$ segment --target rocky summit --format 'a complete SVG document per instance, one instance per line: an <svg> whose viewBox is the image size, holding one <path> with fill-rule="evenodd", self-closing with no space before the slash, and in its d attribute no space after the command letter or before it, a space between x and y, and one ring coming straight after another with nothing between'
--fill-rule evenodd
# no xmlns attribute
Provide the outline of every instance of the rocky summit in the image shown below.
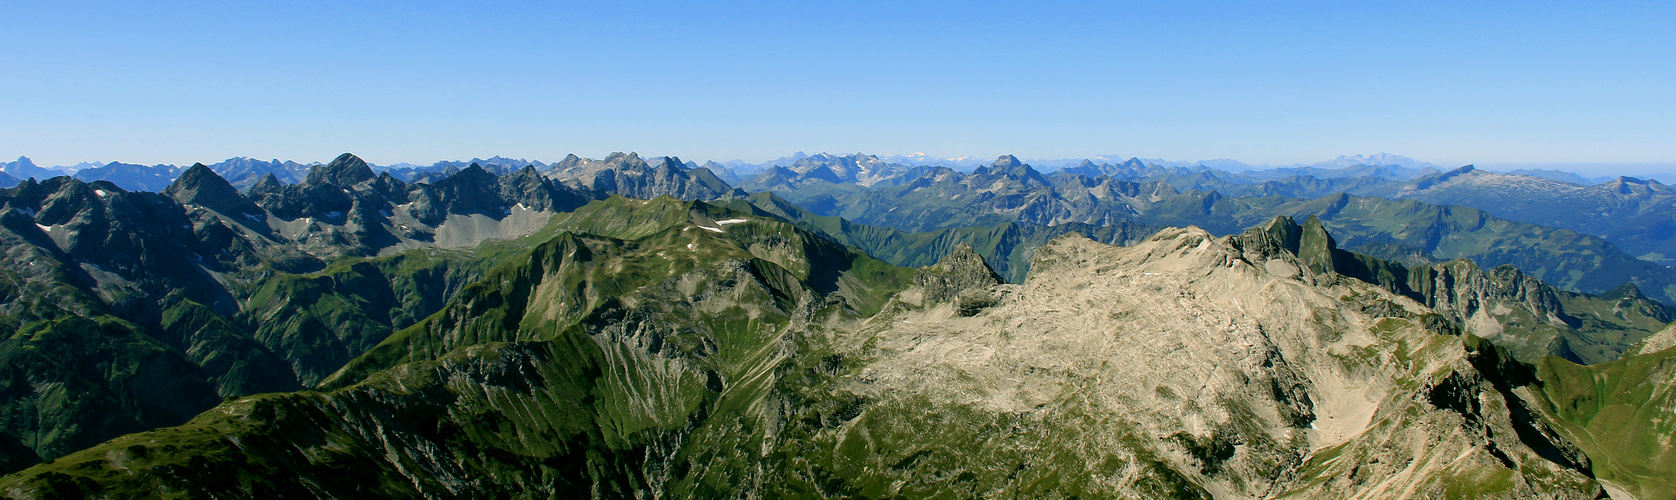
<svg viewBox="0 0 1676 500"><path fill-rule="evenodd" d="M155 193L61 175L0 190L0 490L8 498L572 498L1669 498L1676 496L1675 405L1676 327L1665 276L1596 237L1499 219L1470 209L1339 193L1316 199L1232 196L1172 187L1176 173L1207 184L1234 179L1204 168L1085 164L1047 175L1009 155L972 171L892 165L870 156L801 156L746 183L771 188L750 194L676 158L618 153L599 161L572 156L553 165L502 158L393 173L346 154L327 164L231 161L256 179L242 192L210 166L193 165ZM1429 182L1434 191L1460 182L1373 168L1387 176L1365 182Z"/></svg>

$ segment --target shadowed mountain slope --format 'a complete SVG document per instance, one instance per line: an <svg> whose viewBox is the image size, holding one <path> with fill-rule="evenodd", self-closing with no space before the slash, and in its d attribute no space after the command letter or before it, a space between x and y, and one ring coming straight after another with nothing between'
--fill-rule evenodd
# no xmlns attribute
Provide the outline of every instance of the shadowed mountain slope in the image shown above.
<svg viewBox="0 0 1676 500"><path fill-rule="evenodd" d="M1130 247L1107 246L1070 234L1037 249L1023 285L1004 284L970 245L956 245L938 262L917 270L885 265L781 219L706 203L612 198L553 219L554 234L523 257L500 265L437 313L391 336L327 380L323 391L237 398L181 427L131 435L0 480L9 492L169 492L210 495L255 491L403 496L599 495L612 496L1032 496L1543 496L1592 499L1602 492L1586 449L1524 397L1531 386L1500 367L1528 366L1468 335L1473 325L1410 296L1457 308L1456 293L1426 292L1405 281L1347 274L1400 267L1338 250L1319 222L1282 219L1226 239L1195 229L1165 229Z"/></svg>

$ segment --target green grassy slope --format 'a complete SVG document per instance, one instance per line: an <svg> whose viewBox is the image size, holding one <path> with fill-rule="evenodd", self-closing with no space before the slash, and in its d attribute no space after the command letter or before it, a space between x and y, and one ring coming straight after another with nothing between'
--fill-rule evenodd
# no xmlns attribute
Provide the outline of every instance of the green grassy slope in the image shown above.
<svg viewBox="0 0 1676 500"><path fill-rule="evenodd" d="M652 488L699 488L681 479L698 469L675 470L683 436L714 428L748 424L754 431L727 434L759 443L769 431L759 415L793 353L789 337L821 331L823 324L873 314L913 273L843 249L828 239L781 222L697 203L644 207L636 199L604 202L587 218L597 231L643 235L633 240L563 231L522 258L499 266L442 311L394 335L327 381L330 391L257 396L231 401L182 427L131 435L8 478L10 485L38 492L59 491L118 495L162 491L224 496L256 491L303 493L318 488L391 496L432 495L545 496L591 490L609 497ZM316 484L313 479L347 467L358 473ZM677 205L687 217L662 219L653 212ZM152 471L137 479L121 471L140 466ZM632 222L665 219L661 230Z"/></svg>
<svg viewBox="0 0 1676 500"><path fill-rule="evenodd" d="M470 262L487 268L428 315L417 314L434 289L411 276L460 273L450 255L413 255L339 262L318 274L278 276L267 294L298 301L266 310L302 321L360 323L364 331L405 318L411 321L319 381L319 390L233 398L181 426L124 436L0 479L0 491L47 496L272 496L481 497L625 496L714 497L748 493L787 498L846 497L1097 496L1118 484L1153 497L1209 496L1205 477L1237 477L1216 469L1233 454L1284 443L1249 441L1264 431L1223 427L1159 444L1125 415L1078 401L1099 388L1066 385L1063 400L1027 412L996 412L978 402L859 390L874 381L869 365L913 350L883 351L867 335L930 315L892 300L900 290L929 283L925 272L899 267L855 251L866 243L907 261L973 240L1004 256L1026 245L1002 246L1012 225L963 233L900 233L824 218L779 219L761 205L614 198L558 216L535 237L484 247ZM1569 296L1459 262L1416 269L1338 250L1319 219L1284 227L1264 244L1281 245L1313 272L1335 271L1435 305L1487 304L1484 297L1551 297L1555 311L1629 329L1652 328L1653 309L1626 292L1610 297ZM1352 293L1346 304L1399 329L1374 333L1423 340L1430 357L1461 342L1445 333L1473 315L1412 314L1385 300L1362 302ZM1463 405L1447 428L1501 416L1481 399L1404 401L1380 432L1402 432L1401 422L1442 403ZM1422 375L1438 370L1401 343L1338 353L1369 364L1356 373L1382 373L1378 359ZM1509 475L1451 486L1459 494L1515 491ZM215 322L193 314L189 304L179 311L181 332L214 332ZM1325 481L1352 475L1324 455L1306 463ZM1307 457L1276 457L1261 473L1279 475ZM1510 303L1536 325L1549 319L1524 302ZM1251 394L1275 398L1292 389L1261 383ZM1409 378L1405 389L1419 391L1428 377ZM1044 376L1021 364L1019 376ZM1087 428L1134 430L1090 434Z"/></svg>
<svg viewBox="0 0 1676 500"><path fill-rule="evenodd" d="M90 318L70 316L56 319L36 321L1 331L0 353L0 428L12 443L29 449L34 456L50 458L88 447L116 435L184 422L195 414L214 405L220 399L193 363L139 331L133 324L106 315Z"/></svg>
<svg viewBox="0 0 1676 500"><path fill-rule="evenodd" d="M239 319L252 327L251 337L286 360L294 369L300 382L311 386L396 330L410 325L442 307L451 296L481 274L493 259L468 251L421 249L381 258L344 258L334 261L323 270L307 274L272 273L253 286Z"/></svg>
<svg viewBox="0 0 1676 500"><path fill-rule="evenodd" d="M1676 419L1671 418L1672 408L1676 408L1676 348L1630 356L1611 362L1584 367L1559 358L1548 358L1537 364L1541 386L1533 393L1551 417L1574 436L1573 441L1589 455L1596 477L1619 486L1639 498L1676 498L1676 451L1671 442L1676 433Z"/></svg>

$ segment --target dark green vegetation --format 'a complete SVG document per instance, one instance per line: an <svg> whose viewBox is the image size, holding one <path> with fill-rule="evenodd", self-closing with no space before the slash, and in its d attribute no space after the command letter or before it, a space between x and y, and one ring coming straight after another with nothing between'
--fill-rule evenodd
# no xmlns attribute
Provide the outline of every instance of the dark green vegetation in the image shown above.
<svg viewBox="0 0 1676 500"><path fill-rule="evenodd" d="M560 232L521 259L497 267L440 312L388 338L324 384L338 390L239 399L180 428L129 436L110 443L152 471L138 490L101 490L100 482L118 479L120 471L71 466L74 476L43 475L47 487L109 494L165 488L224 494L253 491L304 492L315 486L385 495L570 495L589 490L612 497L653 487L699 492L711 486L669 468L677 462L675 443L685 434L760 444L770 430L749 415L775 388L798 337L823 323L870 316L913 275L912 271L882 263L780 221L693 202L615 198L555 220L556 227L586 226L597 234ZM361 473L355 476L312 482L346 466ZM382 450L398 441L400 458L386 462ZM75 454L43 468L84 462Z"/></svg>
<svg viewBox="0 0 1676 500"><path fill-rule="evenodd" d="M1281 196L1291 198L1311 199L1343 193L1396 200L1409 199L1436 205L1455 205L1480 209L1498 218L1570 230L1603 238L1631 255L1666 266L1676 262L1676 189L1655 181L1623 177L1595 185L1574 176L1571 182L1522 175L1489 172L1467 166L1446 172L1409 170L1400 167L1367 165L1340 169L1281 169L1235 173L1206 168L1162 168L1134 160L1116 165L1096 165L1089 163L1062 172L1096 178L1104 176L1123 181L1166 184L1178 191L1214 192L1237 198Z"/></svg>
<svg viewBox="0 0 1676 500"><path fill-rule="evenodd" d="M1676 422L1671 419L1672 408L1676 408L1676 348L1667 348L1654 352L1636 354L1598 365L1583 366L1557 358L1548 358L1537 364L1536 376L1541 382L1532 392L1535 399L1541 402L1543 411L1573 436L1573 440L1591 459L1596 477L1615 484L1639 498L1668 498L1676 495L1676 454L1671 445L1672 436L1676 434ZM1668 330L1660 335L1676 335L1676 330Z"/></svg>
<svg viewBox="0 0 1676 500"><path fill-rule="evenodd" d="M217 255L194 239L189 220L170 199L151 193L126 193L107 183L84 184L62 176L42 183L28 181L4 193L0 217L0 240L5 246L0 303L0 354L5 370L0 373L0 438L13 470L42 458L55 457L124 433L180 423L219 401L218 389L250 387L250 379L229 372L229 366L265 367L261 350L225 337L220 312L236 307L203 268L218 269L230 259L197 259L198 255ZM280 383L272 387L290 389L296 386Z"/></svg>
<svg viewBox="0 0 1676 500"><path fill-rule="evenodd" d="M1598 236L1495 217L1480 209L1339 193L1311 199L1285 197L1302 193L1284 190L1258 197L1238 197L1211 190L1177 190L1168 177L1139 181L1067 172L1045 175L1007 155L994 164L966 174L945 168L921 168L907 171L893 181L870 188L813 178L761 185L777 195L818 215L835 216L857 223L917 232L1012 223L1027 226L1053 226L1076 223L1107 227L1127 223L1155 227L1198 226L1218 235L1232 234L1282 214L1298 219L1316 216L1349 248L1388 258L1417 257L1439 261L1467 258L1487 268L1509 264L1546 282L1569 290L1600 294L1631 281L1652 298L1669 303L1676 301L1676 270L1635 257ZM1650 213L1663 217L1675 212L1650 208ZM1662 229L1649 235L1676 234Z"/></svg>
<svg viewBox="0 0 1676 500"><path fill-rule="evenodd" d="M55 457L96 444L115 435L178 424L218 402L219 397L191 361L138 331L134 325L106 316L91 318L73 317L38 321L5 333L6 339L0 343L0 364L6 367L7 375L0 383L7 404L0 412L0 424L5 427L12 466L28 465L38 456Z"/></svg>
<svg viewBox="0 0 1676 500"><path fill-rule="evenodd" d="M269 194L256 204L201 164L187 170L161 193L127 192L105 181L88 184L67 177L25 182L0 194L0 243L4 244L0 313L5 340L0 347L7 368L0 376L0 447L8 458L0 463L7 472L127 433L181 423L225 397L295 390L314 384L389 335L434 312L501 258L527 251L536 242L516 239L460 249L384 247L384 256L357 257L389 224L373 230L352 220L288 235L285 227L298 225L270 212L295 207L302 219L329 207L331 196L350 196L351 212L379 212L368 200L378 189L399 185L364 176L366 165L348 154L333 164L316 167L309 184L294 197ZM479 170L466 169L456 180L414 188L408 207L439 212L438 221L464 212L510 214L495 203L505 198L540 211L580 205L553 194L567 192L539 176L473 177Z"/></svg>
<svg viewBox="0 0 1676 500"><path fill-rule="evenodd" d="M482 272L493 260L483 258L475 252L443 250L415 250L391 256L371 259L351 258L338 260L319 272L304 274L275 273L253 286L237 319L254 328L249 336L290 362L298 380L310 387L395 331L407 327L440 308L462 288L481 277Z"/></svg>
<svg viewBox="0 0 1676 500"><path fill-rule="evenodd" d="M765 496L1099 496L1114 481L1151 496L1209 496L1197 476L1219 474L1233 443L1183 434L1175 442L1196 465L1184 472L1143 434L1099 436L1127 443L1102 460L1054 444L1046 454L1029 452L1051 442L1076 447L1079 417L1092 426L1131 425L1101 417L1098 408L1056 407L1051 419L917 400L911 394L880 401L847 385L872 361L849 354L860 330L900 291L912 286L929 301L952 300L962 316L990 306L969 293L1000 282L970 247L958 245L944 261L919 271L882 263L828 236L776 217L745 203L736 208L670 199L640 200L616 197L555 217L534 245L482 274L438 311L391 335L324 381L321 390L234 398L181 426L125 436L7 478L4 489L45 494L122 496L161 491L234 496L245 494L411 496L725 496L748 492ZM1282 217L1240 241L1276 247L1316 273L1362 279L1442 309L1432 327L1448 332L1470 328L1466 309L1493 299L1555 292L1480 289L1497 279L1465 263L1411 268L1339 250L1317 219L1300 225ZM320 275L351 281L404 264L395 259L330 267Z"/></svg>
<svg viewBox="0 0 1676 500"><path fill-rule="evenodd" d="M1464 325L1480 314L1508 334L1496 340L1509 344L1523 360L1551 354L1587 364L1607 361L1674 318L1665 304L1676 290L1676 271L1629 256L1598 237L1498 219L1476 209L1339 194L1311 200L1278 197L1234 198L1203 191L1178 192L1162 182L1145 184L1067 172L1044 176L1008 156L969 175L946 169L916 169L869 188L839 183L811 173L777 185L805 201L793 204L777 192L753 194L747 201L756 207L826 234L886 261L905 266L926 266L958 243L969 243L1008 281L1022 282L1035 249L1058 235L1075 232L1104 243L1127 244L1142 239L1160 227L1197 225L1215 234L1233 234L1281 215L1316 221L1316 232L1332 231L1339 267L1327 262L1322 269L1363 277L1442 311ZM1368 269L1339 246L1408 266L1381 264L1385 269ZM802 206L821 205L829 194L838 215L818 215ZM1499 308L1483 305L1489 297L1521 304L1517 307ZM799 168L818 173L829 166L804 165ZM796 177L789 171L764 174Z"/></svg>
<svg viewBox="0 0 1676 500"><path fill-rule="evenodd" d="M1342 307L1379 320L1373 332L1412 339L1355 348L1341 363L1394 362L1428 406L1461 415L1504 466L1495 478L1450 478L1455 494L1519 491L1507 470L1588 470L1613 486L1656 498L1670 493L1669 427L1656 409L1671 405L1665 354L1636 351L1671 321L1669 274L1595 237L1502 220L1473 209L1352 196L1247 198L1066 173L1044 176L1008 158L972 174L824 158L770 174L789 192L742 194L707 171L620 154L603 161L568 159L551 169L467 167L414 184L383 175L348 154L291 185L267 177L243 194L205 166L189 169L161 195L59 178L0 192L5 265L0 271L0 473L40 464L0 481L8 495L201 496L605 496L924 497L1205 496L1263 478L1305 476L1286 487L1319 493L1337 447L1305 459L1253 423L1260 412L1243 405L1232 422L1153 435L1140 421L1073 398L1010 413L938 392L871 393L883 331L940 314L977 321L1020 288L1043 245L1073 232L1103 243L1136 244L1166 226L1196 224L1218 234L1244 233L1228 245L1296 268L1292 277L1344 295ZM1431 380L1418 356L1439 354L1466 332L1468 348L1497 353L1484 378ZM1277 399L1299 434L1321 416L1278 375L1263 377L1256 394ZM1503 415L1546 466L1501 450L1483 421ZM1145 394L1182 401L1190 390L1159 385ZM1068 393L1093 398L1099 384Z"/></svg>
<svg viewBox="0 0 1676 500"><path fill-rule="evenodd" d="M1633 255L1664 265L1676 264L1676 189L1655 181L1621 177L1605 183L1588 186L1524 176L1499 174L1477 170L1469 166L1401 185L1391 196L1437 204L1470 206L1481 209L1498 217L1600 236Z"/></svg>

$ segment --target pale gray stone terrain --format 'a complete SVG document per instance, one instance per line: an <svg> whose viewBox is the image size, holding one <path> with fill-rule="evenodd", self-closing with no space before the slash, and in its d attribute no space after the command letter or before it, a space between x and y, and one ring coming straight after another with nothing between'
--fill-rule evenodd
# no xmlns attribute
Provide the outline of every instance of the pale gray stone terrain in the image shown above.
<svg viewBox="0 0 1676 500"><path fill-rule="evenodd" d="M1061 472L1088 477L1088 487L1108 497L1149 496L1147 461L1156 459L1218 498L1414 498L1454 496L1593 498L1599 489L1587 475L1545 459L1519 439L1507 400L1473 367L1460 337L1429 330L1418 320L1431 311L1413 301L1359 281L1307 274L1293 255L1244 253L1230 241L1192 228L1166 230L1133 248L1102 245L1072 234L1039 249L1026 284L989 286L995 305L964 317L954 304L925 301L923 290L910 289L868 323L855 348L868 362L850 382L853 390L890 409L892 401L915 401L928 414L994 414L1055 429L1051 441L1009 443L1045 457L1064 457L1089 467L1117 460L1121 467ZM1353 299L1391 302L1404 314L1373 318L1348 304ZM849 428L844 439L869 439L863 428Z"/></svg>

